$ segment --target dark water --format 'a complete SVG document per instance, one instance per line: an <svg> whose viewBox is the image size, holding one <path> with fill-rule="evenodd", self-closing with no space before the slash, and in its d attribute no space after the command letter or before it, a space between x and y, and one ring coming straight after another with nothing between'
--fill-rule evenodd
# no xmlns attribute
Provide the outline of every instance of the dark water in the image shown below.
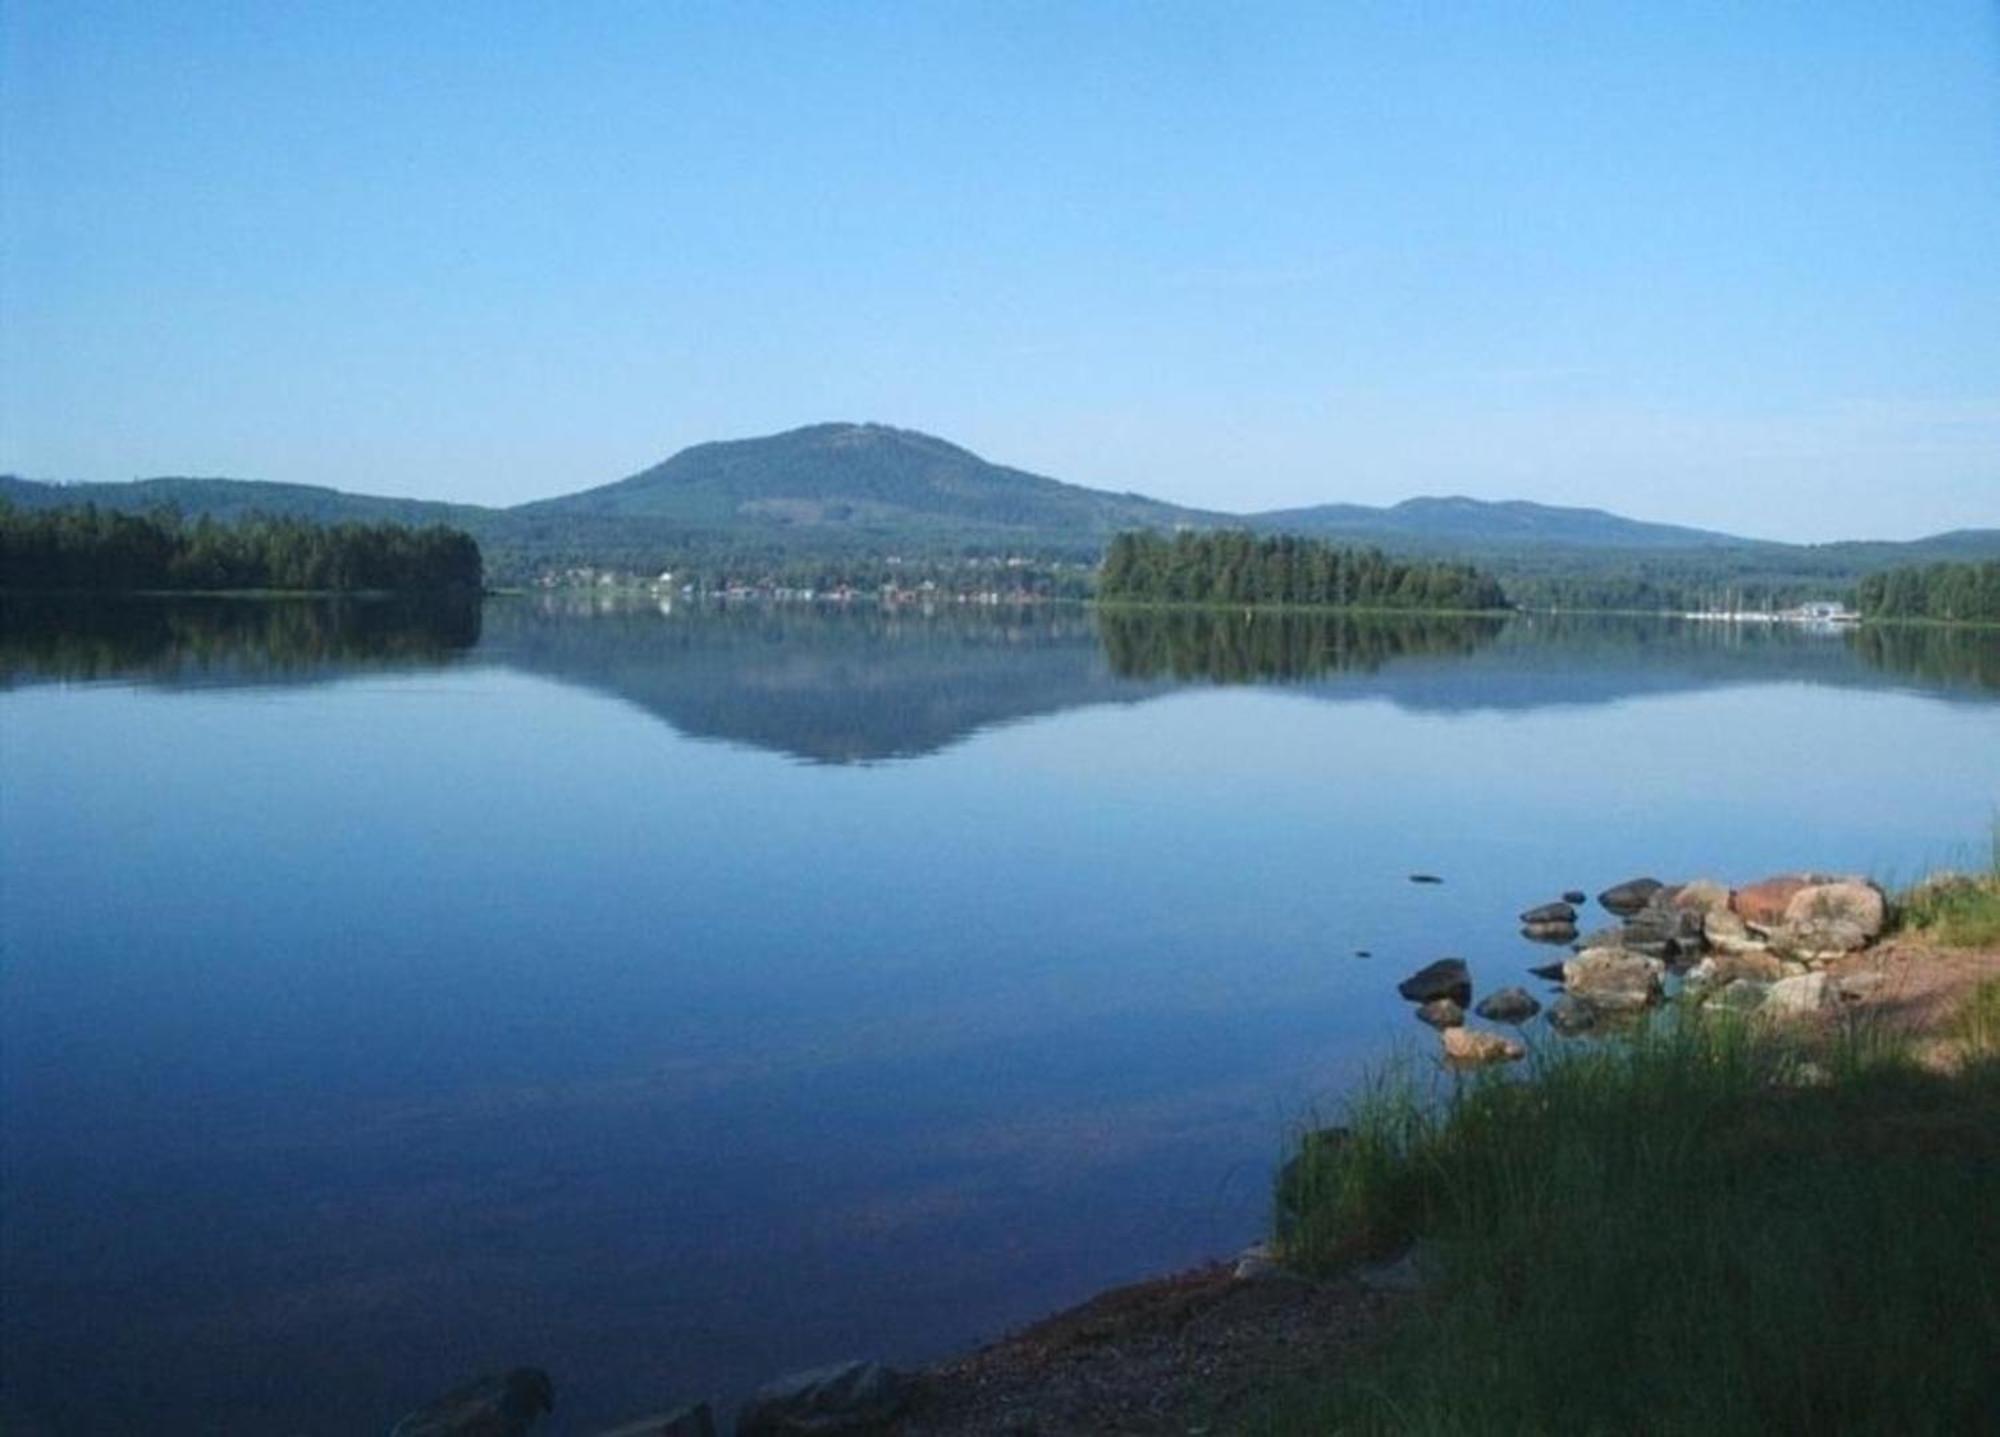
<svg viewBox="0 0 2000 1437"><path fill-rule="evenodd" d="M1983 858L2000 792L2000 639L1941 630L1834 636L1629 621L1371 624L1204 615L916 614L557 612L523 599L457 612L218 603L53 613L11 604L0 627L0 1178L4 1178L0 1423L10 1432L368 1432L470 1373L529 1360L555 1373L562 1433L856 1353L911 1363L992 1335L1106 1285L1232 1251L1258 1235L1282 1134L1371 1063L1425 1038L1391 990L1409 968L1454 951L1491 987L1547 956L1513 937L1512 913L1569 886L1807 866L1896 877Z"/></svg>

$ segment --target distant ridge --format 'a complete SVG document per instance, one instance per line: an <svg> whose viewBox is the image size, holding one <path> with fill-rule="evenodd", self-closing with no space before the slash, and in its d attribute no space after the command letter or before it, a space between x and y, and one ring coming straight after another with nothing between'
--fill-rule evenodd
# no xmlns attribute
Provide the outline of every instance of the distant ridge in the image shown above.
<svg viewBox="0 0 2000 1437"><path fill-rule="evenodd" d="M1899 563L2000 557L2000 529L1960 530L1910 542L1867 541L1795 546L1691 527L1633 520L1599 509L1453 497L1418 497L1384 508L1342 502L1241 515L1190 508L1139 495L1086 487L994 463L936 436L881 423L817 423L773 435L697 444L637 473L603 486L503 509L353 493L323 487L215 478L153 478L121 483L54 484L0 475L0 500L24 507L85 503L139 512L170 504L186 514L233 518L253 510L315 519L450 523L470 530L511 575L555 563L637 567L688 552L767 554L1014 553L1089 562L1119 530L1236 527L1303 534L1415 553L1510 561L1523 572L1670 564L1686 558L1744 573L1770 568L1831 581Z"/></svg>

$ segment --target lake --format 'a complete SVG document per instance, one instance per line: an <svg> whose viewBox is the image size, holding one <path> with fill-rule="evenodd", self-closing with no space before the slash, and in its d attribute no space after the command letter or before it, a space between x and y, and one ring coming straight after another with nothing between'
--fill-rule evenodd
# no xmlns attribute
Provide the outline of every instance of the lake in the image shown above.
<svg viewBox="0 0 2000 1437"><path fill-rule="evenodd" d="M531 1361L555 1376L555 1432L577 1432L848 1355L915 1363L981 1341L1111 1285L1232 1253L1261 1235L1282 1142L1372 1065L1435 1050L1393 983L1438 955L1463 954L1487 990L1551 956L1515 935L1520 908L1632 876L1749 878L1801 866L1908 880L1935 866L1986 863L2000 794L2000 634L1928 629L1836 634L1631 619L1353 621L1301 616L663 606L520 598L442 613L379 605L207 601L59 608L10 601L0 625L0 1281L0 1425L10 1432L369 1432L474 1373Z"/></svg>

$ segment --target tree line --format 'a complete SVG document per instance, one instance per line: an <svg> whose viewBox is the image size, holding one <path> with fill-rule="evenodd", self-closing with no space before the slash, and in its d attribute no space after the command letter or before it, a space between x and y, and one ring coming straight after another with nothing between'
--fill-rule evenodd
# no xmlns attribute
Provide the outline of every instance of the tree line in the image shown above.
<svg viewBox="0 0 2000 1437"><path fill-rule="evenodd" d="M1390 559L1377 549L1342 548L1323 541L1288 535L1262 536L1246 531L1182 532L1170 538L1154 532L1122 533L1111 540L1099 578L1098 597L1109 601L1423 610L1484 611L1504 608L1508 604L1497 580L1472 565L1447 561Z"/></svg>
<svg viewBox="0 0 2000 1437"><path fill-rule="evenodd" d="M1857 606L1864 617L1886 619L1921 619L1963 622L2000 623L2000 562L1948 563L1899 568L1864 576L1856 586Z"/></svg>
<svg viewBox="0 0 2000 1437"><path fill-rule="evenodd" d="M24 511L0 503L0 588L53 591L260 590L320 592L397 592L478 591L483 581L479 545L464 532L440 526L412 527L389 523L318 524L294 518L256 515L227 524L206 516L189 523L170 510L140 516L85 506Z"/></svg>

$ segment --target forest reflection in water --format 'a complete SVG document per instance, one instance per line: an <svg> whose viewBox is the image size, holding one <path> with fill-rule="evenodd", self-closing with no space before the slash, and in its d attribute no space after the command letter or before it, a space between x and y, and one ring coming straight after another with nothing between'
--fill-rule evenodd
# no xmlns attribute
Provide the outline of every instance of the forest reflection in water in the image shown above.
<svg viewBox="0 0 2000 1437"><path fill-rule="evenodd" d="M331 677L348 670L438 666L469 653L481 639L482 605L474 599L331 598L63 596L8 596L0 599L0 685L45 681L145 680L162 684L249 684Z"/></svg>
<svg viewBox="0 0 2000 1437"><path fill-rule="evenodd" d="M2000 693L2000 631L1908 624L1823 633L1792 626L1688 622L1639 616L1520 614L1505 617L1268 610L766 604L678 604L554 596L466 602L219 598L77 600L10 596L0 600L0 685L117 680L174 688L321 682L360 672L409 671L467 663L515 671L621 698L690 736L739 743L814 763L867 763L924 756L992 726L1094 705L1139 703L1185 685L1279 684L1328 700L1379 697L1417 711L1525 710L1746 683L1805 682L1837 687L1905 686L1946 697Z"/></svg>

